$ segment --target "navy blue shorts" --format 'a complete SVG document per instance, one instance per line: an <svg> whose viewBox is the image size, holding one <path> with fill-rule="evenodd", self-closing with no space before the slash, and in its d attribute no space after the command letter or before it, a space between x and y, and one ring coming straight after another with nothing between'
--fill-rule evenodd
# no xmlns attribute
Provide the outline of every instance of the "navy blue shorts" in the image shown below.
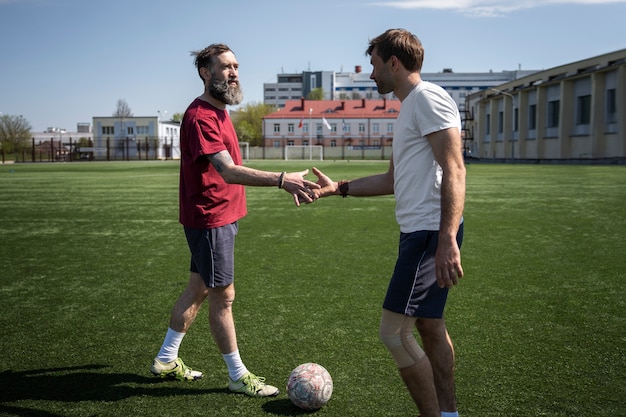
<svg viewBox="0 0 626 417"><path fill-rule="evenodd" d="M438 231L418 231L411 233L401 233L400 237L398 257L392 277L389 284L383 307L390 311L414 317L429 318L442 318L448 294L448 289L439 287L436 280L435 263L435 256L438 243ZM463 224L461 224L457 236L457 241L460 248L463 238Z"/></svg>
<svg viewBox="0 0 626 417"><path fill-rule="evenodd" d="M196 273L200 274L205 284L209 288L222 287L230 285L234 282L234 252L235 238L238 232L238 224L236 222L225 226L209 229L196 229L184 227L184 230L191 253L190 271Z"/></svg>

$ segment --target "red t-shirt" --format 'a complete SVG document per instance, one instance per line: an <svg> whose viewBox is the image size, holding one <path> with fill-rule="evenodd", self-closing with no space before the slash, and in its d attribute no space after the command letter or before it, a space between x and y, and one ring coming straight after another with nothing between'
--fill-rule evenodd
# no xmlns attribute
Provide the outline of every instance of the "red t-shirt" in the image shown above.
<svg viewBox="0 0 626 417"><path fill-rule="evenodd" d="M229 152L236 165L242 164L237 135L227 111L218 109L204 100L196 99L190 104L185 113L181 124L180 137L181 155L179 201L180 212L179 219L180 223L187 227L200 229L220 227L235 222L247 214L244 185L226 183L205 155L214 154L224 150Z"/></svg>

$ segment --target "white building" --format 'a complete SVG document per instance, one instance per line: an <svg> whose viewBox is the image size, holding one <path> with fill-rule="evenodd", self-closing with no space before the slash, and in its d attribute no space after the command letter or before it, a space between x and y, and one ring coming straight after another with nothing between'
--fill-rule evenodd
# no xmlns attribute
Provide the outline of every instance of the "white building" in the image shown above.
<svg viewBox="0 0 626 417"><path fill-rule="evenodd" d="M95 159L116 160L161 159L180 159L180 123L172 121L162 121L158 116L136 117L111 117L93 117L93 155Z"/></svg>

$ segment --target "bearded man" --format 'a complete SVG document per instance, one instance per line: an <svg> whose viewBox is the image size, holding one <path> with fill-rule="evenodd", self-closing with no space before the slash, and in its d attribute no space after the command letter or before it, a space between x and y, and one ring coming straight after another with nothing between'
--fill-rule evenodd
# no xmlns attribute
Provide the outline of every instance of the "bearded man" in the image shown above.
<svg viewBox="0 0 626 417"><path fill-rule="evenodd" d="M209 325L212 336L227 366L229 377L228 386L230 391L257 397L276 396L279 390L248 370L241 359L237 343L232 306L235 298L234 277L234 244L238 229L238 220L247 214L244 186L274 186L289 193L298 207L301 202L311 203L316 197L312 190L320 186L303 178L309 170L291 173L262 171L243 166L238 139L226 106L240 104L243 98L238 76L239 64L232 50L225 44L213 44L200 51L192 52L198 73L203 82L204 92L191 103L185 112L181 125L181 155L179 201L179 220L183 227L191 254L189 283L176 302L171 313L169 326L163 344L150 369L155 376L190 381L202 378L203 374L185 365L178 354L182 340L195 318L203 302L207 299L209 307Z"/></svg>

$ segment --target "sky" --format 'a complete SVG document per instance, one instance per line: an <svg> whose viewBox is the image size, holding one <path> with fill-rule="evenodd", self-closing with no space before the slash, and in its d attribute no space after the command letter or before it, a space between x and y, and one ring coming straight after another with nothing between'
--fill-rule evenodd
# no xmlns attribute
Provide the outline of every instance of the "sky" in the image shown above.
<svg viewBox="0 0 626 417"><path fill-rule="evenodd" d="M626 0L314 0L221 0L0 0L0 114L23 116L37 133L53 126L75 132L78 123L92 123L92 117L112 116L119 100L125 100L135 116L166 116L184 112L189 103L204 91L190 52L217 42L226 43L235 53L240 65L239 77L245 96L243 105L263 102L263 83L275 83L279 73L299 73L303 71L353 71L358 64L368 74L372 68L365 53L369 40L390 28L406 28L419 37L425 49L424 73L433 73L450 67L455 72L480 72L514 70L543 70L626 48Z"/></svg>

